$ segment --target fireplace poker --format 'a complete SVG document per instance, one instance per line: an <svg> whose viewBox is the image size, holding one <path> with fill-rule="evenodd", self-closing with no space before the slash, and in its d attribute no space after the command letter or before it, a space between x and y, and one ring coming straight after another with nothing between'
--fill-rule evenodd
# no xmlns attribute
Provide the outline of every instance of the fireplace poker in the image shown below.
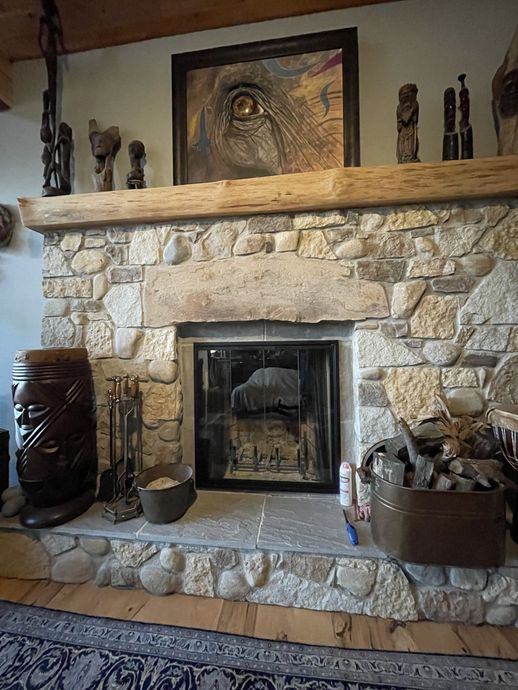
<svg viewBox="0 0 518 690"><path fill-rule="evenodd" d="M349 522L346 511L347 510L343 509L344 518L345 518L346 527L350 543L354 546L357 546L359 542L357 532L354 526Z"/></svg>

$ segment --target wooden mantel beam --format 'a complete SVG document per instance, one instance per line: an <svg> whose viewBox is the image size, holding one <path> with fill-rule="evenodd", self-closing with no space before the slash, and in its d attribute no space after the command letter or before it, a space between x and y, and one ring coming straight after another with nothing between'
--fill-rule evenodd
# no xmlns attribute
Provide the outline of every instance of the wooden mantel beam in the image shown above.
<svg viewBox="0 0 518 690"><path fill-rule="evenodd" d="M3 53L0 53L0 111L7 110L12 107L13 103L12 64Z"/></svg>
<svg viewBox="0 0 518 690"><path fill-rule="evenodd" d="M184 219L255 215L259 214L369 207L445 201L518 196L518 155L470 160L347 168L275 176L136 190L125 190L43 198L22 198L18 200L23 224L40 232L96 226L163 222Z"/></svg>

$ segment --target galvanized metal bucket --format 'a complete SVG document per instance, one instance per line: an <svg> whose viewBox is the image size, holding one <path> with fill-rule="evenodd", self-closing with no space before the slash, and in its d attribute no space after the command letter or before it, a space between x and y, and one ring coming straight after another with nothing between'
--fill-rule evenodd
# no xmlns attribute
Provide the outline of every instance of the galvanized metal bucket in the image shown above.
<svg viewBox="0 0 518 690"><path fill-rule="evenodd" d="M371 520L373 540L380 549L389 555L408 563L447 565L465 567L494 567L502 565L505 560L505 500L503 487L485 491L435 491L403 487L390 483L372 472L371 489Z"/></svg>

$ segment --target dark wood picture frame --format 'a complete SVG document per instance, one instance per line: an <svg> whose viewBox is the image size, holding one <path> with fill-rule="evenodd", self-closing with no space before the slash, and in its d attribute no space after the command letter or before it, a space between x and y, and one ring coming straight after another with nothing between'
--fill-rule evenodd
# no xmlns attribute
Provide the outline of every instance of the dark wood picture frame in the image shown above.
<svg viewBox="0 0 518 690"><path fill-rule="evenodd" d="M358 42L356 26L334 31L303 35L226 47L172 55L172 102L173 124L173 184L188 184L187 117L187 75L189 71L196 69L291 56L326 50L342 49L342 82L344 163L346 167L360 165L359 115Z"/></svg>

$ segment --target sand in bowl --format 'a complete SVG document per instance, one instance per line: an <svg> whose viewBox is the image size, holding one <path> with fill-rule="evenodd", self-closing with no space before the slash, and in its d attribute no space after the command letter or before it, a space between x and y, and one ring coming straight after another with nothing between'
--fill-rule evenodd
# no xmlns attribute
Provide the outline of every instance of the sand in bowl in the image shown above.
<svg viewBox="0 0 518 690"><path fill-rule="evenodd" d="M170 488L178 485L180 482L176 480L169 477L163 476L165 477L160 477L148 483L145 488L150 489L161 490Z"/></svg>

